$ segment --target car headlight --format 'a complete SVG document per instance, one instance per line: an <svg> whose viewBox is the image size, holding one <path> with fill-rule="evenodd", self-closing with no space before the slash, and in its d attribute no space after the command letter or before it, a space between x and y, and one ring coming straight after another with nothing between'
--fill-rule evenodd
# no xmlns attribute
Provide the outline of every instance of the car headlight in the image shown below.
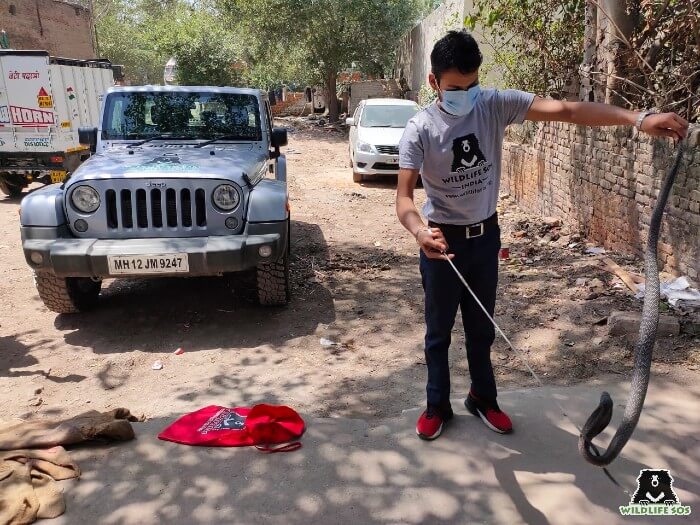
<svg viewBox="0 0 700 525"><path fill-rule="evenodd" d="M71 194L71 201L74 207L81 212L86 213L93 213L100 207L100 197L98 193L93 187L82 185L74 189Z"/></svg>
<svg viewBox="0 0 700 525"><path fill-rule="evenodd" d="M376 151L373 145L364 142L358 141L357 146L357 151L365 153L376 153Z"/></svg>
<svg viewBox="0 0 700 525"><path fill-rule="evenodd" d="M217 207L223 211L228 212L233 211L240 204L240 195L237 189L233 186L229 184L223 184L216 187L213 193L213 201L216 207Z"/></svg>

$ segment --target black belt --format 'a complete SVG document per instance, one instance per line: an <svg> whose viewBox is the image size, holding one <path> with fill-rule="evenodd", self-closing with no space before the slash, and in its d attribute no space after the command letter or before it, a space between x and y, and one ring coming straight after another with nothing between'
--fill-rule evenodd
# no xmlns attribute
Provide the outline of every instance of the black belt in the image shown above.
<svg viewBox="0 0 700 525"><path fill-rule="evenodd" d="M498 226L498 217L496 212L492 216L481 222L468 225L463 225L441 224L429 221L429 226L439 228L446 237L460 237L469 239L479 237L490 231Z"/></svg>

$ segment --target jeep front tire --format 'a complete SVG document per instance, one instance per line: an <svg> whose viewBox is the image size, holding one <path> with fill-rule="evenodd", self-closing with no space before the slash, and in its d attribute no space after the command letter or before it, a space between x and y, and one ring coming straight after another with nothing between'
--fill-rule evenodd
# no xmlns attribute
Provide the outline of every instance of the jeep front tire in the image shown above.
<svg viewBox="0 0 700 525"><path fill-rule="evenodd" d="M256 269L256 283L258 304L265 306L282 306L289 303L291 295L289 273L290 239L288 233L287 246L283 257L280 261L259 264Z"/></svg>
<svg viewBox="0 0 700 525"><path fill-rule="evenodd" d="M94 281L90 278L74 277L59 277L49 272L35 272L34 277L37 290L41 299L46 307L53 312L67 314L87 311L97 306L102 281Z"/></svg>

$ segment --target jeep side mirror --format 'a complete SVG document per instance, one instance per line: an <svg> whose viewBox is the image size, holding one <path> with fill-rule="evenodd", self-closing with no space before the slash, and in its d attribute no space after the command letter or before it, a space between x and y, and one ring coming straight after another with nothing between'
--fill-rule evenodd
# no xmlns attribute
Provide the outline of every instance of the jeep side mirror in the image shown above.
<svg viewBox="0 0 700 525"><path fill-rule="evenodd" d="M348 119L347 117L345 122L347 126L354 126L355 124L354 118L350 117Z"/></svg>
<svg viewBox="0 0 700 525"><path fill-rule="evenodd" d="M97 139L97 127L80 127L78 130L78 136L80 145L87 145L93 153L96 151Z"/></svg>
<svg viewBox="0 0 700 525"><path fill-rule="evenodd" d="M281 128L277 127L272 129L271 144L273 148L278 149L283 146L286 146L288 143L287 128Z"/></svg>

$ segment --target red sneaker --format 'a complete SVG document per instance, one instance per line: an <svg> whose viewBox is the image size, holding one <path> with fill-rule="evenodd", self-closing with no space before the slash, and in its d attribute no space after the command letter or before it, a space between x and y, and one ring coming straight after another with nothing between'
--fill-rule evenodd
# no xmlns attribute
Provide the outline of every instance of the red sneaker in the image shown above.
<svg viewBox="0 0 700 525"><path fill-rule="evenodd" d="M426 440L433 440L440 436L443 430L445 423L454 417L451 407L442 410L432 405L428 405L428 408L422 413L417 422L416 427L416 432L419 438Z"/></svg>
<svg viewBox="0 0 700 525"><path fill-rule="evenodd" d="M501 411L496 401L490 402L486 402L476 397L470 392L464 403L468 411L482 420L487 427L496 432L503 434L511 433L513 429L512 423L509 417L505 412Z"/></svg>

